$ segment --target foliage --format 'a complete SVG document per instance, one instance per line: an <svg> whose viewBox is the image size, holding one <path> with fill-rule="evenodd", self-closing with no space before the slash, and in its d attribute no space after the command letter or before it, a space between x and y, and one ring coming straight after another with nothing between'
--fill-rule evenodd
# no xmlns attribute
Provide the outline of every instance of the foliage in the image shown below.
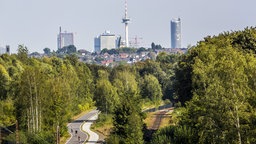
<svg viewBox="0 0 256 144"><path fill-rule="evenodd" d="M114 122L112 121L113 115L109 114L107 114L101 113L98 118L96 122L93 126L94 127L101 127L105 125L106 124L110 124L110 125Z"/></svg>
<svg viewBox="0 0 256 144"><path fill-rule="evenodd" d="M23 45L19 45L18 48L18 57L20 60L25 62L26 58L27 60L28 52L28 48L27 47Z"/></svg>
<svg viewBox="0 0 256 144"><path fill-rule="evenodd" d="M16 119L15 121L15 117L14 115L15 109L13 99L12 101L9 97L8 99L6 99L2 101L0 101L0 126L9 126L15 123Z"/></svg>
<svg viewBox="0 0 256 144"><path fill-rule="evenodd" d="M59 54L69 54L76 53L77 49L74 45L68 45L70 46L66 46L62 48L57 50L56 52Z"/></svg>
<svg viewBox="0 0 256 144"><path fill-rule="evenodd" d="M141 93L142 97L151 99L153 101L157 103L157 102L161 101L162 97L162 91L161 86L158 81L156 77L150 74L149 75L145 75L141 85L142 85L141 88L142 86L142 91Z"/></svg>
<svg viewBox="0 0 256 144"><path fill-rule="evenodd" d="M180 106L172 115L172 126L159 130L154 136L151 143L255 143L256 127L256 79L255 39L256 28L247 28L243 31L231 32L226 32L217 36L207 37L189 50L186 55L170 55L162 52L156 57L156 61L148 60L131 65L120 65L111 69L106 67L86 64L79 62L76 55L68 55L62 59L55 57L45 57L41 59L27 58L28 51L27 47L19 44L18 55L0 55L0 125L7 126L12 125L17 119L21 133L23 143L53 143L56 138L56 127L60 126L61 137L67 133L66 123L75 115L96 105L102 112L113 115L113 130L106 142L113 143L143 143L143 115L141 111L144 102L153 102L168 99ZM127 52L144 51L145 49L122 48L108 51L112 54ZM77 48L70 46L56 52L68 54L75 53ZM99 119L105 122L110 120L104 115ZM13 134L6 137L10 141L15 140ZM151 43L154 50L161 47ZM50 50L46 49L46 54Z"/></svg>
<svg viewBox="0 0 256 144"><path fill-rule="evenodd" d="M148 50L146 48L142 47L141 47L137 49L136 53L138 53L138 54L142 52L146 52Z"/></svg>
<svg viewBox="0 0 256 144"><path fill-rule="evenodd" d="M113 49L109 49L103 48L105 49L101 50L100 54L104 54L107 53L111 55L113 54L128 53L135 53L137 49L133 48L123 47L125 48Z"/></svg>
<svg viewBox="0 0 256 144"><path fill-rule="evenodd" d="M72 116L90 107L94 106L93 97L93 77L90 70L86 65L79 62L73 57L69 57L64 60L59 59L55 57L39 59L31 58L27 58L27 48L24 46L20 46L18 55L2 55L0 58L0 76L2 80L0 83L1 90L0 95L1 96L0 103L0 124L4 126L8 126L13 124L17 119L19 124L19 128L26 133L25 138L32 142L37 143L36 137L40 135L40 138L52 144L55 139L56 127L60 126L61 136L66 134L66 123L70 120Z"/></svg>
<svg viewBox="0 0 256 144"><path fill-rule="evenodd" d="M155 51L157 49L162 49L162 46L161 45L157 45L153 42L152 41L151 46L152 50Z"/></svg>
<svg viewBox="0 0 256 144"><path fill-rule="evenodd" d="M256 28L254 27L250 27L252 28L246 28L245 30L236 32L232 42L232 45L235 47L243 49L241 50L249 51L253 51L251 52L256 53Z"/></svg>
<svg viewBox="0 0 256 144"><path fill-rule="evenodd" d="M123 141L120 143L143 143L143 140L142 125L143 127L141 110L138 104L139 104L139 93L138 85L135 79L135 76L128 72L119 72L116 74L116 78L114 81L114 85L119 88L118 89L118 94L120 97L121 104L115 109L114 116L114 128L113 135L115 139L117 138L121 141ZM112 136L109 138L112 139Z"/></svg>
<svg viewBox="0 0 256 144"><path fill-rule="evenodd" d="M193 139L195 133L191 128L184 126L170 126L161 129L155 133L151 142L153 144L157 143L160 144L193 144L197 142Z"/></svg>
<svg viewBox="0 0 256 144"><path fill-rule="evenodd" d="M255 28L247 28L243 31L221 34L218 36L210 37L206 37L204 41L199 42L198 45L190 50L187 55L182 56L180 61L176 70L176 86L175 88L178 95L178 99L182 104L186 106L184 111L177 117L177 125L190 127L195 133L193 139L200 143L255 143L255 126L253 126L255 118L255 102L251 99L255 99L256 94L255 87L255 67L256 61L254 53Z"/></svg>
<svg viewBox="0 0 256 144"><path fill-rule="evenodd" d="M43 49L44 53L44 54L49 55L50 55L51 51L50 48L45 48Z"/></svg>
<svg viewBox="0 0 256 144"><path fill-rule="evenodd" d="M112 85L107 79L101 78L103 79L98 80L96 84L95 99L97 108L103 112L106 113L113 113L115 108L119 103L119 98L117 94L117 89L114 87Z"/></svg>

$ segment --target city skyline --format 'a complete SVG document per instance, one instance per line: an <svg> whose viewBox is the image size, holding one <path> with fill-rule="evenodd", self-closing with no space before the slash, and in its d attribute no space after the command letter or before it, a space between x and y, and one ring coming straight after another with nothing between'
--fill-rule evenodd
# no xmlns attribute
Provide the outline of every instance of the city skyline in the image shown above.
<svg viewBox="0 0 256 144"><path fill-rule="evenodd" d="M122 20L124 13L124 0L118 1L111 0L107 1L91 0L86 1L80 0L75 1L59 0L52 1L48 0L40 1L25 0L21 1L15 0L0 0L0 12L1 22L0 29L0 46L10 45L11 49L11 53L16 53L18 44L23 44L28 47L30 52L38 51L43 52L44 47L48 47L52 50L57 50L56 41L59 26L70 32L74 32L75 42L75 46L79 49L85 49L89 51L93 51L94 45L94 37L105 30L110 30L111 32L124 38L124 30ZM129 16L132 22L129 26L129 34L131 38L138 36L143 38L141 46L149 46L153 42L168 48L170 47L170 20L179 16L182 20L182 47L186 47L191 44L194 45L208 35L216 35L225 31L231 31L241 30L248 26L255 26L256 22L254 6L256 2L252 0L240 1L235 2L230 0L222 1L218 0L212 1L195 0L191 1L182 0L178 1L168 0L157 1L151 0L143 0L139 1L133 0L128 0Z"/></svg>

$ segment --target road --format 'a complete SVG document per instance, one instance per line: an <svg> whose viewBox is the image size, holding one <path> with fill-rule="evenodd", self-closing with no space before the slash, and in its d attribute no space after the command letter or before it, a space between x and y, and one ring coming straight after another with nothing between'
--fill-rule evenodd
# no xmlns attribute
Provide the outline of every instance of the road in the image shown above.
<svg viewBox="0 0 256 144"><path fill-rule="evenodd" d="M96 133L90 130L90 128L94 121L97 120L98 116L98 114L95 115L90 118L90 120L83 124L82 129L87 132L90 136L87 143L85 144L96 144L101 142L98 142L99 140L99 135Z"/></svg>
<svg viewBox="0 0 256 144"><path fill-rule="evenodd" d="M88 135L86 133L82 132L81 127L84 122L85 121L90 119L90 118L98 113L98 110L93 110L88 113L80 117L74 121L68 124L68 130L71 135L71 138L65 143L68 144L81 144L85 142L88 138Z"/></svg>

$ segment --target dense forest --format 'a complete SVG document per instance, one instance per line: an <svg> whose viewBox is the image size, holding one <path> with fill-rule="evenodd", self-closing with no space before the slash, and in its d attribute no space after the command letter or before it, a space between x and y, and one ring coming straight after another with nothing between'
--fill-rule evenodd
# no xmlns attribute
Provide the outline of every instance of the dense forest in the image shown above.
<svg viewBox="0 0 256 144"><path fill-rule="evenodd" d="M19 130L19 143L41 144L54 143L57 135L57 127L59 127L61 137L68 135L66 126L73 116L90 109L97 107L102 113L111 115L113 119L113 129L110 136L106 139L107 143L132 143L140 144L144 143L175 144L214 143L256 143L256 57L256 28L247 28L242 31L226 32L217 36L207 37L191 48L183 55L175 55L160 53L155 60L148 60L130 65L121 65L111 68L95 65L91 65L79 62L76 56L71 54L62 59L55 57L46 57L39 59L27 57L28 49L24 45L20 45L17 54L7 55L0 55L0 127L5 128L16 126ZM174 103L175 109L172 115L172 124L157 131L149 142L144 140L144 126L143 121L145 114L141 111L149 105L159 106L164 100ZM15 142L17 138L14 132L3 138L3 140Z"/></svg>

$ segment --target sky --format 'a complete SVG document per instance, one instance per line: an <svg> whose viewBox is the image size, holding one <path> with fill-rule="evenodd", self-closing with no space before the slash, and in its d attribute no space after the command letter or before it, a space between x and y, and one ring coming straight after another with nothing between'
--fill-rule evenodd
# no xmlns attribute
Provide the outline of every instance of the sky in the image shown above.
<svg viewBox="0 0 256 144"><path fill-rule="evenodd" d="M43 53L43 49L47 47L53 50L57 50L57 36L60 25L63 31L74 32L74 45L79 49L85 49L92 52L94 48L94 37L103 33L106 29L112 33L124 37L124 24L121 22L124 15L124 0L0 0L0 47L4 47L9 44L11 48L11 53L17 53L17 45L22 44L28 47L29 52L38 52ZM189 45L194 45L208 35L212 36L227 31L232 31L243 30L245 27L256 26L256 0L128 0L128 15L131 19L129 26L129 37L131 41L135 41L136 36L138 39L138 45L146 47L150 47L151 43L159 44L166 48L170 48L170 19L181 17L182 47L186 47Z"/></svg>

